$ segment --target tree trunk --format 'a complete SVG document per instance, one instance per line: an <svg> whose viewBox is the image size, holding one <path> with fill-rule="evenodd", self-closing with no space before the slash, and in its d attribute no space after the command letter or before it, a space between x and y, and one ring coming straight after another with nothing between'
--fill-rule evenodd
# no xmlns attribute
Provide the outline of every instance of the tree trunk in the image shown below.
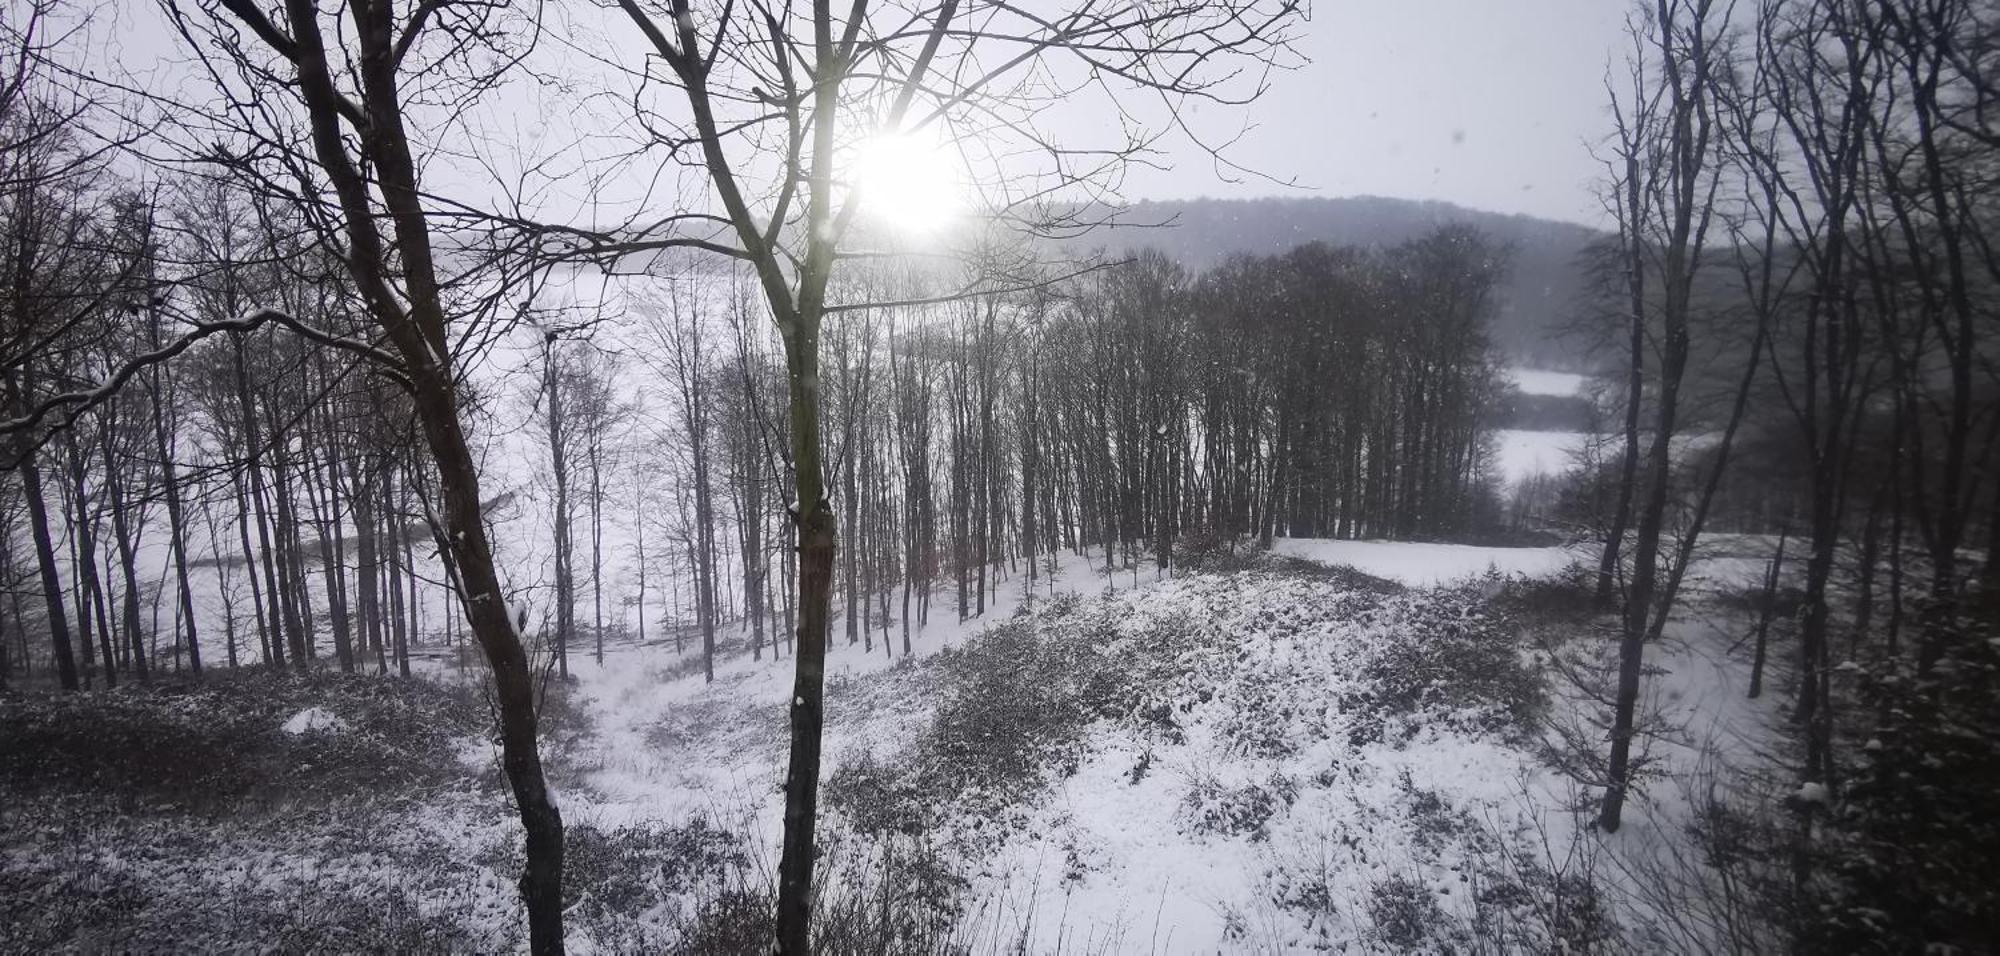
<svg viewBox="0 0 2000 956"><path fill-rule="evenodd" d="M101 642L105 687L116 686L116 665L109 628L101 612L93 616L93 605L100 597L96 537L96 519L88 499L87 473L83 455L72 432L65 435L68 460L72 511L69 521L71 528L72 562L77 578L74 596L77 606L80 639L84 649L83 678L86 684L90 683L94 657L93 636Z"/></svg>
<svg viewBox="0 0 2000 956"><path fill-rule="evenodd" d="M65 691L76 691L81 687L68 619L59 568L49 523L40 470L34 452L26 452L19 466L47 617L60 685Z"/></svg>
<svg viewBox="0 0 2000 956"><path fill-rule="evenodd" d="M165 410L170 400L170 392L161 385L166 376L155 371L152 393L155 451L161 463L161 481L167 509L169 542L176 580L181 621L180 634L187 650L189 669L198 675L202 669L198 624L194 607L187 552L185 514L174 455L174 437ZM158 317L156 313L151 326L153 347L158 348Z"/></svg>
<svg viewBox="0 0 2000 956"><path fill-rule="evenodd" d="M791 738L785 786L784 834L780 864L777 933L779 951L790 956L810 954L809 926L823 721L824 659L828 634L836 543L835 516L826 495L820 444L817 316L801 317L785 342L790 385L798 552L798 623L794 653L794 691L789 709Z"/></svg>
<svg viewBox="0 0 2000 956"><path fill-rule="evenodd" d="M601 666L604 660L604 640L602 534L602 504L601 455L599 440L593 432L588 458L590 473L592 558L593 630L596 663Z"/></svg>
<svg viewBox="0 0 2000 956"><path fill-rule="evenodd" d="M556 600L555 656L559 675L565 679L569 676L567 651L573 628L574 598L573 556L571 539L567 452L565 441L561 388L555 359L553 332L545 345L545 381L549 445L555 485L554 513Z"/></svg>
<svg viewBox="0 0 2000 956"><path fill-rule="evenodd" d="M1779 583L1781 578L1789 527L1781 526L1777 549L1767 568L1759 613L1754 636L1754 645L1750 684L1746 695L1750 700L1761 697L1767 656L1768 631L1774 616Z"/></svg>
<svg viewBox="0 0 2000 956"><path fill-rule="evenodd" d="M128 501L115 456L111 430L108 426L100 436L106 471L106 488L123 586L120 601L124 645L129 648L132 671L143 681L150 677L147 650L141 627L136 543L127 505Z"/></svg>

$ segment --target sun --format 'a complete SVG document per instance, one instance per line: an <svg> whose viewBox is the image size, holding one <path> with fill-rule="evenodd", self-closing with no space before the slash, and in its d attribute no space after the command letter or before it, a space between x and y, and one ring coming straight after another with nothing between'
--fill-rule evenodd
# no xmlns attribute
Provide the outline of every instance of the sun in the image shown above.
<svg viewBox="0 0 2000 956"><path fill-rule="evenodd" d="M959 157L933 138L914 132L881 132L859 144L852 161L849 184L858 191L862 214L899 232L919 236L933 236L945 230L965 210L967 190Z"/></svg>

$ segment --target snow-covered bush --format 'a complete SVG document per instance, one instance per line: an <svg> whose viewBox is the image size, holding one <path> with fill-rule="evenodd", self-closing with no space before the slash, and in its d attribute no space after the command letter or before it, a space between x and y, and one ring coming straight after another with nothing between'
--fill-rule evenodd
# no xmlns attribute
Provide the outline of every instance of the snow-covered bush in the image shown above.
<svg viewBox="0 0 2000 956"><path fill-rule="evenodd" d="M709 898L746 879L748 860L735 836L698 819L678 826L638 825L604 829L587 824L570 825L565 832L564 888L566 903L585 925L593 925L597 935L604 935L604 924L637 917L643 926L645 913L667 901L694 897Z"/></svg>
<svg viewBox="0 0 2000 956"><path fill-rule="evenodd" d="M1385 726L1418 713L1425 715L1423 727L1446 721L1453 729L1496 732L1518 731L1527 727L1545 704L1544 677L1523 658L1520 639L1511 624L1493 614L1480 587L1471 586L1390 600L1384 608L1399 631L1399 639L1385 642L1360 671L1363 689L1347 700L1349 708L1361 709ZM1411 733L1419 722L1401 721L1401 735Z"/></svg>
<svg viewBox="0 0 2000 956"><path fill-rule="evenodd" d="M1282 775L1274 774L1264 781L1229 787L1210 775L1192 780L1182 804L1191 831L1197 834L1219 834L1229 836L1247 836L1254 842L1268 837L1267 825L1273 817L1291 806L1298 796L1298 783Z"/></svg>
<svg viewBox="0 0 2000 956"><path fill-rule="evenodd" d="M1429 883L1398 874L1377 882L1372 888L1368 911L1373 924L1371 938L1399 952L1411 952L1432 949L1453 950L1452 944L1465 942L1461 928L1449 919L1437 901L1436 893Z"/></svg>
<svg viewBox="0 0 2000 956"><path fill-rule="evenodd" d="M829 807L842 811L861 832L914 834L935 829L946 812L978 808L975 818L1001 825L1004 812L1077 764L1084 728L1119 707L1128 674L1108 655L1114 628L1102 607L1054 601L1040 614L999 623L962 648L942 652L929 664L938 705L928 720L910 731L910 744L894 755L856 754L830 774L824 786Z"/></svg>

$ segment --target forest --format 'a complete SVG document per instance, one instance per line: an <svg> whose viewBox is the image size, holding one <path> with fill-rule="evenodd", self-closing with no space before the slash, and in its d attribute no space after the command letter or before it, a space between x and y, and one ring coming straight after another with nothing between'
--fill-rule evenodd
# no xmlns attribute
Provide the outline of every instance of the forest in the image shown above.
<svg viewBox="0 0 2000 956"><path fill-rule="evenodd" d="M1597 93L1591 225L1376 197L1129 201L1119 190L1175 135L1233 183L1248 172L1192 118L1245 112L1306 63L1316 13L1291 0L1071 4L1054 11L958 0L901 4L345 0L19 0L0 19L0 948L11 951L1050 952L1993 952L2000 939L2000 523L2000 14L1978 0L1647 0L1629 5Z"/></svg>

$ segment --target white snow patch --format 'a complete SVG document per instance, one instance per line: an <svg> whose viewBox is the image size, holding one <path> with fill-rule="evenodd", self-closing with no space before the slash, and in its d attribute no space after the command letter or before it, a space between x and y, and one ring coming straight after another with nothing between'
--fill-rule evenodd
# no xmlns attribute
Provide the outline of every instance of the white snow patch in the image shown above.
<svg viewBox="0 0 2000 956"><path fill-rule="evenodd" d="M347 724L329 711L315 706L300 711L288 719L281 728L285 733L296 736L312 733L338 733L347 730Z"/></svg>
<svg viewBox="0 0 2000 956"><path fill-rule="evenodd" d="M1344 565L1374 576L1391 579L1413 586L1432 586L1485 574L1489 571L1538 577L1555 574L1582 557L1568 547L1515 548L1433 543L1315 539L1276 539L1273 552L1331 565Z"/></svg>
<svg viewBox="0 0 2000 956"><path fill-rule="evenodd" d="M1504 429L1496 431L1497 449L1497 467L1504 483L1511 487L1538 475L1559 475L1573 470L1577 463L1577 456L1589 438L1584 433L1574 432Z"/></svg>
<svg viewBox="0 0 2000 956"><path fill-rule="evenodd" d="M1506 369L1508 380L1522 393L1531 395L1568 396L1581 394L1588 379L1587 375L1518 367Z"/></svg>

